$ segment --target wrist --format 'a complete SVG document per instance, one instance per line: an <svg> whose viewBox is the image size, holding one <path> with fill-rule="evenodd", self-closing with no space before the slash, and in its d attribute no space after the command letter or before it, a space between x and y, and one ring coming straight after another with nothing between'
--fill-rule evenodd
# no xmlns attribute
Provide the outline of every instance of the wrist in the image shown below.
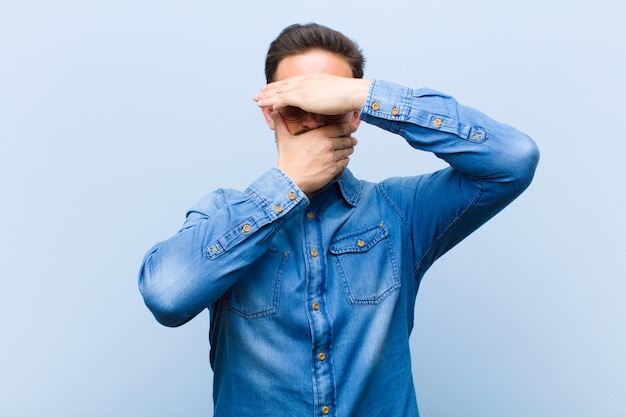
<svg viewBox="0 0 626 417"><path fill-rule="evenodd" d="M352 99L352 103L353 111L360 111L365 104L368 96L372 81L365 79L355 79L353 94L351 95Z"/></svg>

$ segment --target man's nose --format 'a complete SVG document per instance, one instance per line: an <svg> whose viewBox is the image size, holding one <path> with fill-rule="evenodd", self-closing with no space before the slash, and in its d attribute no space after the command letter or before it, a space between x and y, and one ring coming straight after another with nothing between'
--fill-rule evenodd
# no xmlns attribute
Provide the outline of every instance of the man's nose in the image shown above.
<svg viewBox="0 0 626 417"><path fill-rule="evenodd" d="M318 114L307 112L302 120L302 122L303 126L312 129L314 129L325 125L325 120L323 116Z"/></svg>

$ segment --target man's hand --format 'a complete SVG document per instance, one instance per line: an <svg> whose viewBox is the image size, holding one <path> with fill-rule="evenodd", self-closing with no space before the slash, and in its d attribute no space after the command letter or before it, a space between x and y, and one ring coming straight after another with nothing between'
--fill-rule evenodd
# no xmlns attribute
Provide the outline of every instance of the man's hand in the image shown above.
<svg viewBox="0 0 626 417"><path fill-rule="evenodd" d="M366 100L371 81L362 79L334 76L322 73L312 73L301 76L286 79L266 85L254 98L259 107L271 108L275 110L287 106L295 106L311 113L331 115L343 114L354 111L360 111Z"/></svg>
<svg viewBox="0 0 626 417"><path fill-rule="evenodd" d="M336 124L324 126L295 136L290 133L284 121L278 112L273 112L278 152L278 160L277 167L283 171L309 198L331 181L340 175L349 163L349 157L353 152L357 142L356 138L350 136L353 131L353 126L349 123Z"/></svg>

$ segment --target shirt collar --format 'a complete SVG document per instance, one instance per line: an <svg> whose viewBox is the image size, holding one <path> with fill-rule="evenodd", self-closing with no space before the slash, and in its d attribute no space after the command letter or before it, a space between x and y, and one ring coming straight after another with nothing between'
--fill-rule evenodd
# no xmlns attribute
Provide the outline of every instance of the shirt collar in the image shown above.
<svg viewBox="0 0 626 417"><path fill-rule="evenodd" d="M344 200L353 206L356 206L360 198L361 190L361 184L359 180L354 177L350 170L346 168L342 174L337 180L338 185Z"/></svg>

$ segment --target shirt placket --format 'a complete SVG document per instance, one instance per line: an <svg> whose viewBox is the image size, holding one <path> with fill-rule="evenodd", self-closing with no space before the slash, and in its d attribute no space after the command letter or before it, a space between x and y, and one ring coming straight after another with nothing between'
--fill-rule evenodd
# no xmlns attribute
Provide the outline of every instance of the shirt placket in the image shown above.
<svg viewBox="0 0 626 417"><path fill-rule="evenodd" d="M311 338L311 366L314 395L314 416L336 416L336 389L332 359L332 327L326 300L327 270L327 249L324 244L320 220L316 210L312 209L305 214L303 227L306 273L306 295L307 313Z"/></svg>

